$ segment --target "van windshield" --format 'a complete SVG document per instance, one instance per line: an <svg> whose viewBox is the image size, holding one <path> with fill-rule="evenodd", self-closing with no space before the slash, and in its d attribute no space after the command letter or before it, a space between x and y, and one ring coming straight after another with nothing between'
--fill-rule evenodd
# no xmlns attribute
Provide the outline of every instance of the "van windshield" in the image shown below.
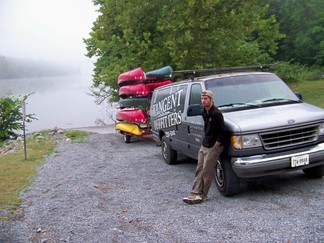
<svg viewBox="0 0 324 243"><path fill-rule="evenodd" d="M274 105L285 102L291 103L292 102L301 102L298 98L284 82L279 77L274 74L266 73L257 73L252 74L245 74L212 79L206 81L205 84L207 89L212 90L215 96L215 105L222 109L228 109L240 107L260 107L264 105Z"/></svg>

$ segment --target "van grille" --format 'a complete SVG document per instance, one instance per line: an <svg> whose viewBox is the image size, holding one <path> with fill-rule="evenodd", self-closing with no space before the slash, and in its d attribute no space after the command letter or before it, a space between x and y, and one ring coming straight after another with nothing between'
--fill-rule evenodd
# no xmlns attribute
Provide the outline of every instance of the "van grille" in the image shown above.
<svg viewBox="0 0 324 243"><path fill-rule="evenodd" d="M259 134L261 135L261 139L266 150L271 150L280 148L284 148L296 145L300 145L312 142L317 140L319 131L319 127L317 126L307 126L305 127L301 127L282 130L273 132Z"/></svg>

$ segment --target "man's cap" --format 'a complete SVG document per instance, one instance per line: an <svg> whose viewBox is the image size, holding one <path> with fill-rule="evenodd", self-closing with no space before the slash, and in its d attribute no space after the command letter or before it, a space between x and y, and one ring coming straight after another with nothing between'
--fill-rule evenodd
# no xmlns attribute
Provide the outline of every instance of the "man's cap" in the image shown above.
<svg viewBox="0 0 324 243"><path fill-rule="evenodd" d="M214 95L212 91L208 90L206 90L202 92L201 96L207 96L213 99L214 99Z"/></svg>

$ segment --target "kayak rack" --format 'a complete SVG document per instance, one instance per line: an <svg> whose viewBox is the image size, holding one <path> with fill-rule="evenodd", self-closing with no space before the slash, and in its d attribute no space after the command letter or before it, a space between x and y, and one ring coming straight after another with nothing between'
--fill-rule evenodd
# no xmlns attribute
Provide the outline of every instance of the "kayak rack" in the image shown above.
<svg viewBox="0 0 324 243"><path fill-rule="evenodd" d="M208 76L206 75L217 74L232 72L239 72L257 70L273 69L277 65L273 64L262 64L264 65L245 66L231 67L217 68L205 69L189 70L185 70L173 71L172 74L172 79L175 80L178 78L183 79L189 79L187 78L194 80L195 77Z"/></svg>
<svg viewBox="0 0 324 243"><path fill-rule="evenodd" d="M152 137L152 133L149 120L149 108L153 91L159 87L173 83L171 79L173 68L170 66L166 66L161 68L147 72L139 67L123 73L118 76L117 81L119 88L118 92L120 100L118 101L120 110L116 113L116 120L119 120L115 125L116 130L119 130L123 137L125 143L130 143L131 137L139 137L148 138Z"/></svg>

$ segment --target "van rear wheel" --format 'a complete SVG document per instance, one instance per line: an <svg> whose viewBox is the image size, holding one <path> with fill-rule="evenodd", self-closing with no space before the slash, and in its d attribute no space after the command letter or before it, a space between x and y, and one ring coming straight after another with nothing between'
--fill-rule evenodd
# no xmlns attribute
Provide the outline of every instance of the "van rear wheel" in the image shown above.
<svg viewBox="0 0 324 243"><path fill-rule="evenodd" d="M216 164L214 176L217 188L220 193L224 196L231 196L237 194L239 190L240 185L240 181L239 179L234 172L231 165L229 160L220 157L217 162Z"/></svg>
<svg viewBox="0 0 324 243"><path fill-rule="evenodd" d="M177 161L177 151L171 148L171 147L166 136L163 136L161 140L162 144L161 145L162 151L162 155L165 162L170 165L173 164L175 164Z"/></svg>

